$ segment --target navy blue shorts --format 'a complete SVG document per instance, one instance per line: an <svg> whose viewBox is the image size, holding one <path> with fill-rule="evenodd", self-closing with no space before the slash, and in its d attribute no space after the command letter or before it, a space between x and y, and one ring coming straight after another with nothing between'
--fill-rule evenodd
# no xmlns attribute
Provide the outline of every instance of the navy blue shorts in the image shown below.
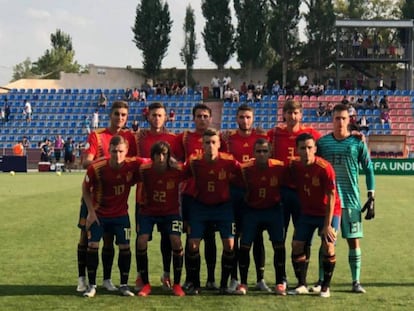
<svg viewBox="0 0 414 311"><path fill-rule="evenodd" d="M282 206L278 204L277 206L265 209L257 209L246 207L244 209L241 232L240 245L246 245L250 246L254 240L259 228L267 229L271 243L282 242L285 240L284 234L284 223L283 210Z"/></svg>
<svg viewBox="0 0 414 311"><path fill-rule="evenodd" d="M222 239L233 238L235 233L235 227L233 209L232 203L231 201L215 205L206 205L198 201L194 200L189 213L189 239L199 239L203 238L203 233L208 226L215 225L220 234Z"/></svg>
<svg viewBox="0 0 414 311"><path fill-rule="evenodd" d="M293 239L299 241L309 241L311 240L315 230L318 229L318 234L323 229L324 225L325 216L318 216L302 215L299 219L296 227ZM340 216L333 216L332 220L331 225L337 232L340 224Z"/></svg>
<svg viewBox="0 0 414 311"><path fill-rule="evenodd" d="M116 244L130 244L131 230L129 215L119 217L109 218L98 217L100 224L98 225L95 221L91 226L88 233L88 242L99 242L103 236L104 233L108 233L114 235L116 238Z"/></svg>
<svg viewBox="0 0 414 311"><path fill-rule="evenodd" d="M183 230L183 224L181 216L179 215L157 216L139 215L138 224L139 222L139 230L138 235L140 236L145 234L152 235L153 228L156 223L160 230L160 231L168 233L170 235L176 235L180 236Z"/></svg>

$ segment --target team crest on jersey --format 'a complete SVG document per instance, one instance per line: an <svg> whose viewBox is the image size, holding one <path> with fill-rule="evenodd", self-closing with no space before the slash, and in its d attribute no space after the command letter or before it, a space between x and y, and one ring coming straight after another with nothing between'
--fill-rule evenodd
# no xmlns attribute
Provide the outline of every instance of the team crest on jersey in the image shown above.
<svg viewBox="0 0 414 311"><path fill-rule="evenodd" d="M320 181L318 177L313 177L312 180L312 185L316 187L319 187L320 185Z"/></svg>
<svg viewBox="0 0 414 311"><path fill-rule="evenodd" d="M265 176L262 176L261 179L261 181L265 182L267 179Z"/></svg>
<svg viewBox="0 0 414 311"><path fill-rule="evenodd" d="M273 176L270 180L270 186L274 187L278 185L278 178Z"/></svg>
<svg viewBox="0 0 414 311"><path fill-rule="evenodd" d="M221 169L218 175L219 180L223 180L227 178L226 177L227 175L225 170L223 169Z"/></svg>
<svg viewBox="0 0 414 311"><path fill-rule="evenodd" d="M214 170L210 170L208 174L210 175L214 175L214 173L215 175Z"/></svg>
<svg viewBox="0 0 414 311"><path fill-rule="evenodd" d="M175 182L172 180L168 180L166 186L167 190L169 190L174 189L175 185Z"/></svg>
<svg viewBox="0 0 414 311"><path fill-rule="evenodd" d="M122 177L119 173L116 177L116 179L121 179Z"/></svg>
<svg viewBox="0 0 414 311"><path fill-rule="evenodd" d="M244 149L245 148L248 148L249 146L249 144L247 142L243 144Z"/></svg>

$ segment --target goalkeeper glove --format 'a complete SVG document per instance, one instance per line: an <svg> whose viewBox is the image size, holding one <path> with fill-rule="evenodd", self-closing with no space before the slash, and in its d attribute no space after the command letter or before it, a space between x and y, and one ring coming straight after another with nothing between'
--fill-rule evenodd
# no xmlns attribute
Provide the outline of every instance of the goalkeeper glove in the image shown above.
<svg viewBox="0 0 414 311"><path fill-rule="evenodd" d="M363 213L366 211L365 219L368 220L375 218L375 201L374 197L370 196L367 201L364 205L361 211Z"/></svg>

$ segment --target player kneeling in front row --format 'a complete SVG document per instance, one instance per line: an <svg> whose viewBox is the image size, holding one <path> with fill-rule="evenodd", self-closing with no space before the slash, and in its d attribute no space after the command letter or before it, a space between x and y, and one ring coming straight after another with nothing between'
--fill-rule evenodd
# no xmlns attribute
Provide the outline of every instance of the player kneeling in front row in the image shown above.
<svg viewBox="0 0 414 311"><path fill-rule="evenodd" d="M250 249L260 226L267 229L274 251L274 257L273 261L276 277L276 285L275 292L279 295L286 295L286 287L283 281L285 273L285 266L286 252L284 242L284 224L283 209L280 203L281 199L280 190L281 183L285 173L285 167L283 162L278 160L269 158L271 153L269 142L264 138L259 138L254 145L254 158L247 162L242 164L241 174L246 188L245 207L242 213L242 220L241 237L239 255L239 262L241 279L241 283L235 293L243 295L247 293L247 282L250 259Z"/></svg>
<svg viewBox="0 0 414 311"><path fill-rule="evenodd" d="M335 173L333 168L328 161L316 156L316 142L312 135L308 134L300 134L296 140L296 145L300 160L292 161L289 170L290 182L294 182L296 185L301 204L301 214L294 235L292 243L292 262L298 282L298 286L293 290L288 292L290 294L308 294L308 289L306 280L307 270L306 255L305 251L306 241L310 241L316 228L321 238L321 247L323 251L323 259L324 277L320 292L320 296L325 298L330 297L330 290L329 288L336 261L335 250L335 243L340 220L341 207L339 198L336 192Z"/></svg>
<svg viewBox="0 0 414 311"><path fill-rule="evenodd" d="M152 233L154 225L157 224L169 234L173 257L174 283L172 289L175 296L184 296L185 294L180 285L181 274L183 263L183 249L181 239L181 235L183 226L180 214L179 191L179 184L184 180L184 173L181 165L175 162L171 157L171 150L170 146L167 142L161 141L154 144L151 148L151 162L141 165L139 172L139 179L143 185L142 193L143 197L143 201L140 205L138 220L137 259L137 267L143 283L143 287L138 293L139 296L148 296L151 292L151 286L149 282L148 269L148 256L147 251L148 241Z"/></svg>
<svg viewBox="0 0 414 311"><path fill-rule="evenodd" d="M141 158L126 158L128 150L128 142L121 136L115 136L111 138L109 148L110 158L98 160L92 163L88 168L82 187L82 194L88 209L88 215L86 221L86 228L88 231L88 245L86 261L89 283L89 288L83 295L86 297L94 297L96 293L96 275L99 259L98 252L99 246L99 242L102 238L104 233L112 233L116 238L116 243L119 247L118 265L120 272L120 293L124 296L135 296L128 288L128 279L131 261L130 240L130 236L131 232L128 211L128 197L130 192L130 188L136 183L135 175L143 161Z"/></svg>

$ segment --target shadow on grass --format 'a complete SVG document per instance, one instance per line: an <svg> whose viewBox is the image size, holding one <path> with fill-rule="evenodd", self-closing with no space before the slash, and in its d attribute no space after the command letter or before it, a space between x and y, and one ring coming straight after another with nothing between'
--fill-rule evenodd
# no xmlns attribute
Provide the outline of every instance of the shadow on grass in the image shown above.
<svg viewBox="0 0 414 311"><path fill-rule="evenodd" d="M76 286L50 285L0 285L0 296L23 296L50 295L82 297L82 293L76 292ZM369 288L404 287L410 288L414 287L414 282L368 282L362 284L368 291ZM333 285L335 287L334 292L351 292L350 284L341 282ZM151 296L167 296L172 295L171 291L166 291L157 286L153 286ZM120 294L117 292L109 292L98 286L98 296L116 296ZM202 290L201 296L217 296L219 291ZM249 291L249 295L270 295L267 293L253 290ZM342 287L346 287L346 289L340 288Z"/></svg>
<svg viewBox="0 0 414 311"><path fill-rule="evenodd" d="M414 282L363 282L362 285L365 289L369 290L369 288L382 288L393 287L391 288L399 287L406 288L404 287L411 288L414 286ZM351 283L347 283L341 282L343 283L336 283L333 285L335 288L335 292L351 292ZM342 289L337 287L345 287L348 289Z"/></svg>

